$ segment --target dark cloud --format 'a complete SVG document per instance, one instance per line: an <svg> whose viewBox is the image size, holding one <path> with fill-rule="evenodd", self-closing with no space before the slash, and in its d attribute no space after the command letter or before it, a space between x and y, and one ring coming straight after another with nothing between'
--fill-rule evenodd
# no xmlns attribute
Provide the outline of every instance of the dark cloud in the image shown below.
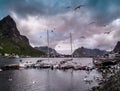
<svg viewBox="0 0 120 91"><path fill-rule="evenodd" d="M68 11L69 10L65 8L69 6L70 8L71 6L71 10L73 8L79 3L84 2L81 0L1 0L1 4L3 8L9 11L13 11L14 12L20 16L24 16L22 17L29 15L38 15L36 16L43 15L53 15L61 13L64 13Z"/></svg>
<svg viewBox="0 0 120 91"><path fill-rule="evenodd" d="M45 45L47 45L46 40L46 30L54 30L54 32L50 34L50 39L51 43L50 43L52 47L64 45L63 47L65 46L69 46L69 33L71 32L73 36L73 41L75 42L76 48L79 47L84 46L90 48L99 48L109 50L113 47L118 40L120 40L119 33L120 35L120 27L115 26L117 23L120 24L120 22L116 21L119 18L120 14L120 0L0 0L0 6L2 11L0 11L0 12L3 16L9 12L12 15L16 22L21 33L21 34L25 35L30 39L30 43L34 46ZM80 5L85 5L85 6L75 11L74 9ZM103 34L107 31L112 31L110 34ZM81 39L80 36L85 36L85 38ZM41 35L44 36L42 39L39 38ZM64 49L66 48L61 48Z"/></svg>
<svg viewBox="0 0 120 91"><path fill-rule="evenodd" d="M106 25L116 19L120 17L120 0L88 0L88 6L92 14L93 20L98 21L96 22L100 25Z"/></svg>
<svg viewBox="0 0 120 91"><path fill-rule="evenodd" d="M109 23L115 19L119 18L120 14L120 0L1 0L1 8L4 9L5 9L4 14L6 10L7 11L7 10L11 12L12 11L19 15L19 16L24 17L29 15L38 16L45 15L43 16L57 15L55 14L65 13L69 11L74 11L74 8L78 6L79 5L86 5L85 8L88 9L89 12L90 10L93 20L96 21L97 24L101 25L105 25ZM71 8L66 8L66 7L70 7Z"/></svg>

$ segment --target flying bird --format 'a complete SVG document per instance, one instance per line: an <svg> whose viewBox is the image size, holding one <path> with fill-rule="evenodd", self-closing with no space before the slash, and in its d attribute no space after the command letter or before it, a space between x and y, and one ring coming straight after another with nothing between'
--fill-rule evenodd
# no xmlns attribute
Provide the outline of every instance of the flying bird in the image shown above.
<svg viewBox="0 0 120 91"><path fill-rule="evenodd" d="M87 25L90 25L95 23L97 22L92 21L94 22L92 22Z"/></svg>
<svg viewBox="0 0 120 91"><path fill-rule="evenodd" d="M110 34L111 32L112 31L108 31L104 32L104 34Z"/></svg>
<svg viewBox="0 0 120 91"><path fill-rule="evenodd" d="M65 8L67 8L68 9L72 7L69 6Z"/></svg>
<svg viewBox="0 0 120 91"><path fill-rule="evenodd" d="M79 38L84 39L85 39L85 36L82 36Z"/></svg>
<svg viewBox="0 0 120 91"><path fill-rule="evenodd" d="M108 25L103 25L103 27L106 27Z"/></svg>
<svg viewBox="0 0 120 91"><path fill-rule="evenodd" d="M84 5L80 5L76 7L75 6L74 10L81 9L79 8L86 6Z"/></svg>

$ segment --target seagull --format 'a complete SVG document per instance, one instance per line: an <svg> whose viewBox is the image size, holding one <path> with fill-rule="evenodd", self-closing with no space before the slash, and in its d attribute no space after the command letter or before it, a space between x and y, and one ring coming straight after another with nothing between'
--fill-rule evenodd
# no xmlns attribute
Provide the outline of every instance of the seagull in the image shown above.
<svg viewBox="0 0 120 91"><path fill-rule="evenodd" d="M95 22L94 21L88 24L89 25L96 23Z"/></svg>
<svg viewBox="0 0 120 91"><path fill-rule="evenodd" d="M31 83L35 84L37 82L34 81Z"/></svg>
<svg viewBox="0 0 120 91"><path fill-rule="evenodd" d="M84 5L80 5L76 7L75 6L74 10L81 9L79 8L86 6Z"/></svg>
<svg viewBox="0 0 120 91"><path fill-rule="evenodd" d="M72 7L69 6L65 8L67 8L68 9Z"/></svg>
<svg viewBox="0 0 120 91"><path fill-rule="evenodd" d="M103 25L103 27L106 27L106 25Z"/></svg>
<svg viewBox="0 0 120 91"><path fill-rule="evenodd" d="M108 31L104 32L104 34L110 34L111 32L112 31Z"/></svg>
<svg viewBox="0 0 120 91"><path fill-rule="evenodd" d="M82 36L79 38L84 39L85 39L85 36Z"/></svg>
<svg viewBox="0 0 120 91"><path fill-rule="evenodd" d="M3 70L1 69L0 69L1 72Z"/></svg>
<svg viewBox="0 0 120 91"><path fill-rule="evenodd" d="M89 83L93 82L93 80L86 78L83 79L83 80L88 83L91 84Z"/></svg>
<svg viewBox="0 0 120 91"><path fill-rule="evenodd" d="M12 81L12 78L7 79L10 81Z"/></svg>
<svg viewBox="0 0 120 91"><path fill-rule="evenodd" d="M85 78L82 80L87 81L87 79Z"/></svg>

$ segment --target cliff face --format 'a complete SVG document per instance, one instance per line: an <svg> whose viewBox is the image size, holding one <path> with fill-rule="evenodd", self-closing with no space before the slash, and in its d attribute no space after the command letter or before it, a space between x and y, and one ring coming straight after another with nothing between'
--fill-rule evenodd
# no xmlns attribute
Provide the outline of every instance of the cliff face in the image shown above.
<svg viewBox="0 0 120 91"><path fill-rule="evenodd" d="M1 33L0 37L3 38L9 38L16 42L20 41L18 40L22 40L27 44L29 44L29 42L27 38L28 37L26 37L22 35L20 35L20 33L17 28L16 25L15 21L8 15L7 17L3 18L0 22L0 35Z"/></svg>
<svg viewBox="0 0 120 91"><path fill-rule="evenodd" d="M77 57L84 56L89 56L87 57L92 56L103 56L106 52L107 51L96 49L90 49L82 47L77 49L76 49L73 54L75 56L79 56Z"/></svg>
<svg viewBox="0 0 120 91"><path fill-rule="evenodd" d="M45 54L33 48L29 45L29 41L27 37L20 34L20 33L17 28L15 21L13 20L11 16L7 15L9 16L7 16L0 21L0 53L5 53L14 54L12 53L20 55L36 56L43 54Z"/></svg>
<svg viewBox="0 0 120 91"><path fill-rule="evenodd" d="M119 40L113 51L116 53L120 53L120 42Z"/></svg>

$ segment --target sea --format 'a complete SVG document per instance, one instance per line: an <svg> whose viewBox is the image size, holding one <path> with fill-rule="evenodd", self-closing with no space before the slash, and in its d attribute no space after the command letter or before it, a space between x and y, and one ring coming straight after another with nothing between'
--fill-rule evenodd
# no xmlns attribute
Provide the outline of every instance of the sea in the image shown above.
<svg viewBox="0 0 120 91"><path fill-rule="evenodd" d="M0 71L0 91L90 91L92 87L97 86L98 86L99 81L94 78L99 77L101 77L101 73L99 73L96 69L90 70L92 71L80 70L74 70L72 69L66 70L52 69L54 70L48 69L35 69L31 68L29 69L11 70L4 71ZM11 64L19 64L21 59L24 62L33 62L33 63L37 61L38 60L43 60L47 62L48 62L48 58L13 58L1 58L0 61L0 66ZM73 61L78 63L84 66L94 66L93 63L93 59L91 58L74 58ZM50 57L49 62L56 62L64 60L66 58L51 58ZM85 78L90 80L90 82L85 81Z"/></svg>

